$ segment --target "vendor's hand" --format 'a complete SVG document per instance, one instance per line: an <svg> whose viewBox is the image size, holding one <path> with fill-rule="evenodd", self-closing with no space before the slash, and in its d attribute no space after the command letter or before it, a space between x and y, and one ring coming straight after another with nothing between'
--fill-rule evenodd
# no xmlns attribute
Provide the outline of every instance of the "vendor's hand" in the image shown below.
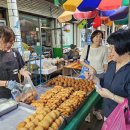
<svg viewBox="0 0 130 130"><path fill-rule="evenodd" d="M97 91L102 97L106 98L110 98L110 100L113 96L113 93L109 91L109 90L105 88L100 88L102 89L96 89L96 93Z"/></svg>
<svg viewBox="0 0 130 130"><path fill-rule="evenodd" d="M31 73L25 69L23 68L20 70L20 74L25 77L30 77Z"/></svg>
<svg viewBox="0 0 130 130"><path fill-rule="evenodd" d="M11 90L15 88L15 85L16 81L15 81L9 80L11 81L7 81L7 87L5 87Z"/></svg>
<svg viewBox="0 0 130 130"><path fill-rule="evenodd" d="M7 88L11 90L15 89L19 89L17 90L22 91L23 87L23 85L15 81L10 80L10 81L7 82Z"/></svg>

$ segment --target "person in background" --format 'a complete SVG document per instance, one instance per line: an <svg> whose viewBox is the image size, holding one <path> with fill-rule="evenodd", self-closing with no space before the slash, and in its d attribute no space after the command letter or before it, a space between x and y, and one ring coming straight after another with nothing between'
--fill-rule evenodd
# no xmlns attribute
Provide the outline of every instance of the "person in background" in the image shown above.
<svg viewBox="0 0 130 130"><path fill-rule="evenodd" d="M37 37L36 31L30 31L29 33L29 37L27 38L27 42L29 46L35 46L36 45L38 40Z"/></svg>
<svg viewBox="0 0 130 130"><path fill-rule="evenodd" d="M98 77L103 77L104 72L107 70L108 60L108 51L106 46L102 46L102 43L103 35L102 31L98 30L96 30L92 33L91 38L92 45L91 43L88 57L88 61L91 63L89 65L84 62L85 59L87 54L88 45L85 46L82 52L80 59L81 64L85 66L91 70L89 71L92 71L97 74Z"/></svg>
<svg viewBox="0 0 130 130"><path fill-rule="evenodd" d="M72 59L75 60L79 59L80 56L79 55L78 49L77 49L76 45L72 44L70 46L71 49L68 53L68 59Z"/></svg>
<svg viewBox="0 0 130 130"><path fill-rule="evenodd" d="M15 36L14 33L10 27L4 26L0 26L0 98L10 98L11 96L11 91L16 84L17 82L21 82L19 80L18 73L19 73L26 78L27 77L31 74L30 73L24 69L24 62L21 55L20 54L17 50L11 48L13 45L15 40Z"/></svg>
<svg viewBox="0 0 130 130"><path fill-rule="evenodd" d="M92 34L91 36L91 40L92 44L91 43L89 52L88 56L88 60L90 63L91 64L87 64L83 61L87 60L85 59L87 54L88 45L84 47L84 48L81 55L80 60L81 64L87 67L88 69L89 67L89 72L94 73L92 74L96 74L97 77L102 78L107 69L108 61L108 51L107 47L102 45L103 33L103 32L99 30L95 30ZM96 117L99 120L103 119L101 114L102 100L100 100L95 106L95 111L94 109L93 113Z"/></svg>
<svg viewBox="0 0 130 130"><path fill-rule="evenodd" d="M90 79L88 80L93 80L97 87L96 91L104 98L103 103L103 110L105 119L109 116L118 104L123 102L125 98L127 98L130 106L130 30L118 30L110 35L107 40L108 43L110 44L111 52L113 56L113 60L108 64L108 68L102 80L98 78L99 77L93 76L87 72L86 74L86 78ZM101 84L101 88L100 86Z"/></svg>

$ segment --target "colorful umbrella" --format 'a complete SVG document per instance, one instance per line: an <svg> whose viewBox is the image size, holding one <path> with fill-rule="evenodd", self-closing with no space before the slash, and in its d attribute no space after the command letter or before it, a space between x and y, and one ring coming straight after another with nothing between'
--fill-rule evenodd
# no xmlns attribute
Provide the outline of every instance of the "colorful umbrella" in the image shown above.
<svg viewBox="0 0 130 130"><path fill-rule="evenodd" d="M59 0L59 2L61 5L67 1L65 0Z"/></svg>
<svg viewBox="0 0 130 130"><path fill-rule="evenodd" d="M98 11L97 10L86 12L81 12L77 10L73 15L75 19L80 20L85 19L89 19L94 18L98 15Z"/></svg>
<svg viewBox="0 0 130 130"><path fill-rule="evenodd" d="M88 22L84 19L85 20L80 21L77 27L80 29L83 29L84 27L87 23Z"/></svg>
<svg viewBox="0 0 130 130"><path fill-rule="evenodd" d="M83 0L68 0L63 4L63 8L67 11L72 11L72 12L76 11L76 9L80 4Z"/></svg>
<svg viewBox="0 0 130 130"><path fill-rule="evenodd" d="M84 12L88 11L92 11L96 9L100 3L102 1L100 0L83 0L83 2L78 6L78 10Z"/></svg>
<svg viewBox="0 0 130 130"><path fill-rule="evenodd" d="M127 25L128 23L128 15L126 18L119 20L114 21L115 24L118 25Z"/></svg>
<svg viewBox="0 0 130 130"><path fill-rule="evenodd" d="M109 17L111 21L123 19L127 17L129 11L129 7L127 6L123 6L119 8L111 15Z"/></svg>
<svg viewBox="0 0 130 130"><path fill-rule="evenodd" d="M66 11L61 14L58 18L58 21L62 23L64 22L68 22L69 21L74 17L74 19L79 20L88 19L95 18L97 16L98 12L97 10L86 12L81 12L77 10L76 12Z"/></svg>
<svg viewBox="0 0 130 130"><path fill-rule="evenodd" d="M58 17L58 21L61 23L67 22L71 20L72 18L72 16L74 12L69 11L65 11Z"/></svg>
<svg viewBox="0 0 130 130"><path fill-rule="evenodd" d="M122 0L122 6L128 6L129 4L129 0Z"/></svg>
<svg viewBox="0 0 130 130"><path fill-rule="evenodd" d="M94 20L94 18L90 19L88 19L87 22L87 27L90 28L91 27Z"/></svg>
<svg viewBox="0 0 130 130"><path fill-rule="evenodd" d="M110 21L110 20L107 16L106 19L103 20L103 23L107 26L112 26L113 25L113 21Z"/></svg>
<svg viewBox="0 0 130 130"><path fill-rule="evenodd" d="M111 10L116 9L120 7L122 3L122 0L101 0L101 1L98 7L99 10Z"/></svg>
<svg viewBox="0 0 130 130"><path fill-rule="evenodd" d="M94 19L93 23L93 27L96 28L100 26L101 26L101 24L102 22L100 17L98 16Z"/></svg>
<svg viewBox="0 0 130 130"><path fill-rule="evenodd" d="M107 11L99 11L99 15L102 17L103 16L104 17L108 17L113 14L116 10L109 10Z"/></svg>

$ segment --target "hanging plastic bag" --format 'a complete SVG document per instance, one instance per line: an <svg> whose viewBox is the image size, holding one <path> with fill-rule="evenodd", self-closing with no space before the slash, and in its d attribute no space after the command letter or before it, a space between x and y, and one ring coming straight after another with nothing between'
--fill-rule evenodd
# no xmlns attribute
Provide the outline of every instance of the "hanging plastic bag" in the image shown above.
<svg viewBox="0 0 130 130"><path fill-rule="evenodd" d="M17 82L14 82L14 85L12 85L13 87L11 91L11 92L13 99L16 99L14 100L18 101L20 96L21 96L23 88L23 85Z"/></svg>
<svg viewBox="0 0 130 130"><path fill-rule="evenodd" d="M24 80L23 84L24 86L22 90L22 93L20 101L23 102L27 103L31 103L31 101L35 99L37 95L37 92L35 86L34 86L30 77L26 77Z"/></svg>
<svg viewBox="0 0 130 130"><path fill-rule="evenodd" d="M34 100L37 96L37 92L35 86L34 86L30 77L26 77L24 80L24 81L22 85L19 83L15 84L18 86L16 87L14 87L16 88L12 90L11 93L14 99L19 102L23 102L29 104L33 101L31 100Z"/></svg>
<svg viewBox="0 0 130 130"><path fill-rule="evenodd" d="M23 90L23 94L24 93L30 90L36 90L36 89L30 77L25 77L27 78L24 78L23 86L24 85L22 92Z"/></svg>
<svg viewBox="0 0 130 130"><path fill-rule="evenodd" d="M130 130L130 111L128 107L128 101L126 98L123 103L117 105L117 106L109 116L103 124L102 129L100 130Z"/></svg>
<svg viewBox="0 0 130 130"><path fill-rule="evenodd" d="M21 94L22 94L20 90L15 88L16 89L12 89L11 92L13 99L15 99L17 102L19 99L20 96L21 98Z"/></svg>

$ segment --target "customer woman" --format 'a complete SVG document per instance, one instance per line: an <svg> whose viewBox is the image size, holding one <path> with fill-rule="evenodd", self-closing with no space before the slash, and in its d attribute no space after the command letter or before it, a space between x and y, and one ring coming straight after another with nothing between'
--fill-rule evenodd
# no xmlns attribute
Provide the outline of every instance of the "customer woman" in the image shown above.
<svg viewBox="0 0 130 130"><path fill-rule="evenodd" d="M107 68L108 60L107 61L108 57L108 53L107 48L106 46L102 46L103 32L99 30L95 30L92 34L91 36L91 40L92 44L91 44L88 56L88 60L90 63L89 65L84 62L85 59L87 54L88 46L88 45L84 47L83 51L82 52L82 56L81 54L80 60L81 64L85 66L91 70L89 71L92 71L97 74L98 77L102 77Z"/></svg>
<svg viewBox="0 0 130 130"><path fill-rule="evenodd" d="M86 64L85 61L85 60L87 53L88 49L88 45L84 47L80 60L82 65L87 66L85 67L89 68L89 72L94 73L92 74L96 74L97 77L102 78L104 74L107 69L108 61L108 51L107 47L102 45L103 33L103 32L99 30L95 30L92 34L91 36L91 40L92 44L91 43L90 49L88 55L88 60L90 64ZM94 109L93 113L96 117L99 120L103 119L101 114L102 100L102 98L95 106L95 111Z"/></svg>
<svg viewBox="0 0 130 130"><path fill-rule="evenodd" d="M120 30L118 31L113 33L108 37L107 41L110 45L111 49L111 52L113 56L113 61L109 62L107 71L106 72L102 81L100 79L100 83L102 88L98 88L97 91L103 98L104 96L103 108L104 112L104 116L107 118L115 108L118 104L123 102L125 98L127 98L129 102L129 107L130 105L130 30ZM88 73L86 74L87 78L88 78L93 80L97 86L101 86L99 84L99 79L96 77L94 77L90 74Z"/></svg>
<svg viewBox="0 0 130 130"><path fill-rule="evenodd" d="M11 90L16 84L16 82L19 82L18 73L19 73L25 77L29 76L31 74L23 68L24 66L24 62L19 52L11 48L15 40L15 36L14 33L11 28L10 28L6 26L0 26L0 98L10 98L11 96Z"/></svg>

